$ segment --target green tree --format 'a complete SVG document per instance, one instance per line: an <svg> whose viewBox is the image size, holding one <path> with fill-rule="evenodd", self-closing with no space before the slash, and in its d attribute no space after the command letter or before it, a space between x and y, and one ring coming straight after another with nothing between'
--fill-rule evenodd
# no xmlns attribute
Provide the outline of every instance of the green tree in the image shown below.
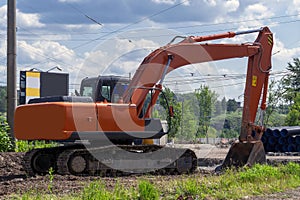
<svg viewBox="0 0 300 200"><path fill-rule="evenodd" d="M281 114L277 111L274 111L270 116L267 124L265 125L268 127L278 127L283 126L285 125L286 115L287 114Z"/></svg>
<svg viewBox="0 0 300 200"><path fill-rule="evenodd" d="M240 106L240 104L234 99L230 99L228 100L226 106L227 104L227 111L230 112L235 112Z"/></svg>
<svg viewBox="0 0 300 200"><path fill-rule="evenodd" d="M215 104L215 113L213 114L217 115L220 115L226 113L226 101L225 96L221 101L217 100Z"/></svg>
<svg viewBox="0 0 300 200"><path fill-rule="evenodd" d="M181 119L181 104L176 100L174 92L172 92L169 88L165 88L163 92L164 92L164 95L168 102L168 105L167 104L162 95L160 95L159 100L160 105L164 108L166 113L165 113L167 117L166 118L168 123L169 129L169 137L174 138L180 127ZM172 106L173 107L174 115L173 117L170 117L169 113L169 107L167 106Z"/></svg>
<svg viewBox="0 0 300 200"><path fill-rule="evenodd" d="M272 118L273 113L275 116L277 113L279 103L282 99L283 94L282 91L283 91L282 84L275 84L278 82L275 80L271 80L269 86L268 91L267 106L265 116L265 122L264 122L266 126L274 126L271 124L277 123L272 120L276 120L273 116Z"/></svg>
<svg viewBox="0 0 300 200"><path fill-rule="evenodd" d="M226 113L227 107L227 102L225 97L223 97L221 101L222 111L224 111L224 113Z"/></svg>
<svg viewBox="0 0 300 200"><path fill-rule="evenodd" d="M300 99L299 95L300 91L300 59L298 58L294 58L292 63L288 63L287 70L290 72L282 78L283 92L283 97L290 107L285 121L286 125L299 125L300 110Z"/></svg>
<svg viewBox="0 0 300 200"><path fill-rule="evenodd" d="M215 109L214 107L215 103L217 100L217 94L213 91L210 90L208 86L200 86L200 87L195 93L196 97L197 97L199 109L198 122L198 126L196 135L197 137L206 136L208 139L208 131L211 119Z"/></svg>
<svg viewBox="0 0 300 200"><path fill-rule="evenodd" d="M296 126L300 125L300 93L297 93L295 98L294 99L294 103L290 108L289 113L288 113L285 121L286 125L291 126Z"/></svg>
<svg viewBox="0 0 300 200"><path fill-rule="evenodd" d="M0 87L0 112L6 112L7 106L7 99L6 101L7 92L6 87Z"/></svg>
<svg viewBox="0 0 300 200"><path fill-rule="evenodd" d="M288 63L287 69L290 73L283 77L282 80L283 87L284 91L284 95L283 96L288 103L292 104L294 101L294 99L296 96L300 91L300 59L298 58L294 58L293 61L293 63Z"/></svg>
<svg viewBox="0 0 300 200"><path fill-rule="evenodd" d="M221 137L232 138L238 137L238 136L240 132L241 126L242 113L241 111L237 111L235 112L231 112L226 114L226 118L224 122L224 127L223 131L221 135Z"/></svg>
<svg viewBox="0 0 300 200"><path fill-rule="evenodd" d="M194 114L193 110L194 110L191 98L186 100L184 100L181 102L182 110L182 116L180 132L177 135L178 138L190 141L192 141L194 140L196 136L197 126L197 120L195 115Z"/></svg>

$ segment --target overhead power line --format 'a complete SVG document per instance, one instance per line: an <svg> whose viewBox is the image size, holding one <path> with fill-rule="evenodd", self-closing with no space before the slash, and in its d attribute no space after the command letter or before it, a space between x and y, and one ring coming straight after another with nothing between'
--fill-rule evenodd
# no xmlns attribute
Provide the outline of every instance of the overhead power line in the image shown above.
<svg viewBox="0 0 300 200"><path fill-rule="evenodd" d="M188 1L186 0L161 10L153 14L143 18L142 19L127 25L115 30L106 32L101 31L97 33L92 33L94 34L105 33L105 34L101 36L94 39L83 39L85 38L79 39L81 38L73 39L66 39L68 40L61 39L53 40L56 41L87 41L83 43L78 45L70 49L74 50L77 49L92 43L93 42L99 40L104 40L110 35L124 31L125 29L148 19L150 19L165 12L177 7ZM171 28L176 28L178 29L192 27L203 27L219 25L230 23L237 23L253 21L258 20L279 19L283 18L299 16L300 14L297 14L293 15L284 15L276 17L264 18L260 18L248 20L243 20L227 22L215 23L204 24L196 25L184 26L172 27L168 27ZM74 10L95 23L102 25L102 23L101 23L79 9L74 6L70 4L69 4ZM213 32L224 31L219 29L220 30L206 30L208 31L194 32L196 33L200 33ZM56 56L56 55L46 58L48 59L52 59L56 58L56 57L66 53L69 53L69 51L65 51ZM280 22L273 22L276 23L289 23L296 22L300 21L300 20L288 20L290 21ZM25 29L26 32L30 33L30 35L39 35ZM154 36L144 36L147 37L156 37ZM192 35L189 32L188 35ZM71 35L73 34L69 34L67 35Z"/></svg>
<svg viewBox="0 0 300 200"><path fill-rule="evenodd" d="M70 49L74 50L92 43L93 42L101 39L106 37L110 35L126 29L134 25L151 18L160 14L167 11L172 9L183 4L189 0L184 0L186 1L183 1L167 8L165 9L160 10L160 11L142 19L132 23L124 26L120 28L103 35L104 36L99 37L95 39L89 40L89 41L73 47ZM68 50L65 51L59 54L60 55L62 55L69 52ZM50 59L55 58L55 56L51 57L50 58Z"/></svg>
<svg viewBox="0 0 300 200"><path fill-rule="evenodd" d="M82 11L71 4L66 4L77 12L81 14L88 19L93 22L101 26L103 26L103 24L91 17L83 12Z"/></svg>
<svg viewBox="0 0 300 200"><path fill-rule="evenodd" d="M258 18L246 20L228 21L227 22L211 23L200 24L183 26L175 26L160 28L156 28L156 30L165 29L170 29L174 30L181 29L197 27L205 27L223 25L230 24L234 24L246 22L257 21L267 20L274 19L278 19L292 17L300 16L300 12L299 14L291 15L284 15L276 17L262 18ZM83 32L77 33L79 32L70 33L66 33L66 35L91 35L108 34L112 32L112 31L98 31L96 32ZM282 24L280 23L288 23L297 22L300 20L287 20L289 21L278 22L278 21L274 23ZM63 35L60 33L42 33L41 35L49 36L54 35ZM203 31L206 32L212 32L218 30L223 31L224 29L216 29L217 30L213 30ZM136 32L143 31L145 31L143 29L141 30L135 30ZM152 27L144 27L145 29L150 28L154 28ZM81 13L80 11L80 14L86 15L85 13ZM119 31L115 30L113 32L117 32ZM229 29L225 29L226 30L228 30ZM101 22L96 22L99 23Z"/></svg>

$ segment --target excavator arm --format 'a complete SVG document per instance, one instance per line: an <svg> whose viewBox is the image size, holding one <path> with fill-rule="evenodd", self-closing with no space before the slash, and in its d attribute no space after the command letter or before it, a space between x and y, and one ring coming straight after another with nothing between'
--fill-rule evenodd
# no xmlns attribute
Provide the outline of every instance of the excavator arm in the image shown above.
<svg viewBox="0 0 300 200"><path fill-rule="evenodd" d="M239 139L241 143L259 143L263 132L263 127L261 122L260 126L255 125L256 114L260 103L261 110L265 110L268 85L269 72L271 69L271 54L273 43L273 38L272 33L267 26L260 29L240 32L229 32L220 34L205 36L193 36L187 37L181 42L174 44L169 44L154 51L145 58L137 70L128 88L123 97L125 103L132 103L136 104L139 116L148 92L147 88L152 88L156 89L152 96L151 102L147 110L149 111L156 101L161 90L163 80L166 74L176 69L190 64L207 62L233 58L248 57L248 64L245 91L244 92L244 102L241 131ZM259 32L255 42L242 44L218 44L198 43L200 42L233 37L237 35L252 33ZM245 163L250 165L256 161L251 154L253 146L252 144L248 153L247 149L247 157L251 157L252 161L247 160ZM255 154L265 154L263 148L254 147L262 151L256 150ZM227 160L233 160L229 152ZM238 147L235 152L237 153L243 147ZM264 162L264 158L257 160L263 160L257 162ZM225 161L224 166L230 165ZM149 113L143 116L148 117ZM239 160L234 162L241 163ZM233 157L240 157L235 155Z"/></svg>

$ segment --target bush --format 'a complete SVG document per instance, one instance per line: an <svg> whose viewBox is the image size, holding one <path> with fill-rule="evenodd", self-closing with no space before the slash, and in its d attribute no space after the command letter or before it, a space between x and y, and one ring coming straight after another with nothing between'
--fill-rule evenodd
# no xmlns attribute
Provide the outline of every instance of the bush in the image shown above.
<svg viewBox="0 0 300 200"><path fill-rule="evenodd" d="M4 152L11 151L13 146L11 142L11 139L8 134L9 128L9 127L6 121L5 117L1 116L0 117L0 152Z"/></svg>
<svg viewBox="0 0 300 200"><path fill-rule="evenodd" d="M17 140L16 142L16 146L15 151L18 152L25 152L29 151L33 149L40 148L45 148L56 147L58 144L54 142L49 142L42 140L44 141L31 141L31 142L24 140Z"/></svg>

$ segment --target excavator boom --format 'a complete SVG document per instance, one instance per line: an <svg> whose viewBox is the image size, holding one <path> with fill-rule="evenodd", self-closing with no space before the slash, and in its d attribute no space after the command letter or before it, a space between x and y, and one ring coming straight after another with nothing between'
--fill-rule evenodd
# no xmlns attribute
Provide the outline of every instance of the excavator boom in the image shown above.
<svg viewBox="0 0 300 200"><path fill-rule="evenodd" d="M161 79L164 78L166 73L186 65L232 58L248 57L248 63L246 83L244 94L244 102L241 131L239 141L238 147L230 150L230 152L238 152L236 157L233 153L229 153L224 163L224 166L229 166L231 161L237 159L234 163L246 164L250 165L256 162L265 162L265 153L260 140L263 132L262 122L259 126L255 125L256 114L259 106L259 101L262 96L262 99L260 107L263 112L266 108L266 100L268 85L269 72L271 69L271 53L273 45L273 35L267 26L262 28L254 30L238 32L230 32L207 36L191 36L176 44L169 44L158 49L153 52L145 58L136 72L128 88L123 97L125 102L130 102L137 105L138 114L140 114L146 98L148 91L140 88L161 88L162 83ZM242 34L254 33L255 32L260 32L253 43L237 44L217 44L199 43L199 42L225 38L230 38ZM159 94L156 93L153 97L148 109L153 106ZM246 163L237 157L250 158L251 160L246 159ZM251 155L252 149L255 149L255 155ZM255 159L260 156L262 159ZM241 149L245 146L244 150Z"/></svg>

